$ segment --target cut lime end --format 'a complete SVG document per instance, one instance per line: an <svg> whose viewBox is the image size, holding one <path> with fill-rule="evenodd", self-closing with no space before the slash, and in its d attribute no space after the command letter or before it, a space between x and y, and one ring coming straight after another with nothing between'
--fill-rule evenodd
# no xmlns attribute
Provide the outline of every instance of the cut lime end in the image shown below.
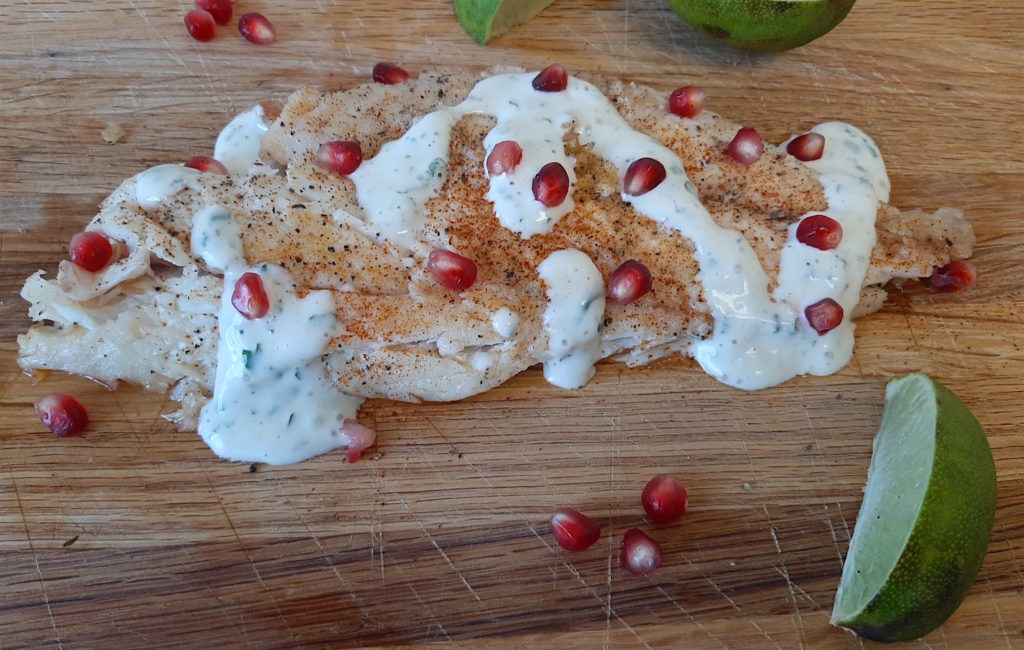
<svg viewBox="0 0 1024 650"><path fill-rule="evenodd" d="M454 0L453 6L457 18L464 28L478 43L483 44L502 35L515 26L526 22L534 17L554 1L552 0Z"/></svg>

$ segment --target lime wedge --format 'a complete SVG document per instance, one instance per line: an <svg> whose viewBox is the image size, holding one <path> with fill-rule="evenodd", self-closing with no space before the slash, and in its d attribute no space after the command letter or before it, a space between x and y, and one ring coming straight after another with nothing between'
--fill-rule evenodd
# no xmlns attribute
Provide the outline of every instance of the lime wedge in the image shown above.
<svg viewBox="0 0 1024 650"><path fill-rule="evenodd" d="M483 44L503 34L513 27L528 21L553 2L553 0L454 0L454 10L457 18L464 28L478 43Z"/></svg>
<svg viewBox="0 0 1024 650"><path fill-rule="evenodd" d="M987 439L976 418L950 390L920 372L892 380L887 386L881 427L875 437L866 486L830 621L876 641L904 641L922 636L942 624L959 606L976 577L986 551L996 506L995 468Z"/></svg>

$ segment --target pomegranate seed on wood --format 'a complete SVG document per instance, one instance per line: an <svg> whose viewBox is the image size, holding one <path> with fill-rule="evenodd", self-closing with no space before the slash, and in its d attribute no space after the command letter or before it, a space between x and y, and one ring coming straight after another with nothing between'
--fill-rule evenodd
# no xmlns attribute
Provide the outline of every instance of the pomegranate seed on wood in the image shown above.
<svg viewBox="0 0 1024 650"><path fill-rule="evenodd" d="M764 145L762 140L758 133L754 128L748 127L742 127L736 134L727 149L727 154L733 159L743 165L749 165L758 161L761 157L764 151Z"/></svg>
<svg viewBox="0 0 1024 650"><path fill-rule="evenodd" d="M492 149L485 162L485 166L490 176L496 176L507 173L512 173L522 160L523 151L519 144L514 141L503 141L496 144Z"/></svg>
<svg viewBox="0 0 1024 650"><path fill-rule="evenodd" d="M977 273L975 266L966 260L955 260L941 267L935 267L931 276L926 281L932 287L943 292L956 292L965 289L975 281Z"/></svg>
<svg viewBox="0 0 1024 650"><path fill-rule="evenodd" d="M266 45L272 43L276 37L276 30L272 24L263 14L256 12L251 12L241 16L238 23L238 30L245 39L257 45Z"/></svg>
<svg viewBox="0 0 1024 650"><path fill-rule="evenodd" d="M805 308L804 313L807 320L810 325L819 335L823 335L835 328L842 322L844 314L842 306L837 302L830 298L825 298Z"/></svg>
<svg viewBox="0 0 1024 650"><path fill-rule="evenodd" d="M552 515L550 522L552 533L559 546L569 551L581 551L589 547L599 539L601 532L600 526L587 516L572 508L560 508Z"/></svg>
<svg viewBox="0 0 1024 650"><path fill-rule="evenodd" d="M567 87L568 77L566 69L561 64L552 64L539 72L532 81L533 88L539 91L546 92L557 92L564 91Z"/></svg>
<svg viewBox="0 0 1024 650"><path fill-rule="evenodd" d="M820 134L812 132L802 135L790 141L787 146L787 152L799 160L804 161L811 161L820 159L823 154L825 143L825 138Z"/></svg>
<svg viewBox="0 0 1024 650"><path fill-rule="evenodd" d="M348 440L347 454L347 462L354 463L361 457L362 451L373 445L376 435L375 431L358 423L352 419L345 419L342 424L340 431Z"/></svg>
<svg viewBox="0 0 1024 650"><path fill-rule="evenodd" d="M796 237L799 242L820 250L829 250L834 249L841 243L843 231L840 223L826 215L818 214L808 216L801 220L797 228Z"/></svg>
<svg viewBox="0 0 1024 650"><path fill-rule="evenodd" d="M434 249L429 255L427 264L429 272L437 282L448 289L460 291L468 289L475 281L478 273L477 265L470 259L454 252L442 249Z"/></svg>
<svg viewBox="0 0 1024 650"><path fill-rule="evenodd" d="M184 166L195 169L204 173L213 173L217 174L228 175L229 171L221 162L210 156L196 156L186 162Z"/></svg>
<svg viewBox="0 0 1024 650"><path fill-rule="evenodd" d="M372 77L375 82L387 85L393 85L401 83L409 79L409 73L401 67L390 63L380 62L375 65L372 73Z"/></svg>
<svg viewBox="0 0 1024 650"><path fill-rule="evenodd" d="M694 86L686 86L677 89L670 94L669 101L669 111L681 117L691 118L695 117L702 111L706 104L707 98L706 93L702 88Z"/></svg>
<svg viewBox="0 0 1024 650"><path fill-rule="evenodd" d="M681 518L686 511L688 504L688 495L683 483L678 479L670 475L662 474L653 477L647 484L642 492L641 501L643 508L652 522L659 525L669 524Z"/></svg>
<svg viewBox="0 0 1024 650"><path fill-rule="evenodd" d="M608 283L607 294L611 300L624 305L634 302L651 290L652 284L652 277L648 268L636 260L631 259L623 263L613 271Z"/></svg>
<svg viewBox="0 0 1024 650"><path fill-rule="evenodd" d="M627 531L623 537L621 559L621 564L626 570L635 575L644 575L654 571L662 565L662 551L659 544L639 529L634 528Z"/></svg>
<svg viewBox="0 0 1024 650"><path fill-rule="evenodd" d="M544 165L535 176L532 183L532 190L535 198L546 207L553 207L561 204L567 196L569 188L569 177L564 167L559 162L552 162Z"/></svg>
<svg viewBox="0 0 1024 650"><path fill-rule="evenodd" d="M318 165L326 171L341 175L347 175L353 173L360 165L363 160L360 143L352 141L332 141L320 145L316 153Z"/></svg>
<svg viewBox="0 0 1024 650"><path fill-rule="evenodd" d="M217 25L226 25L231 19L233 10L231 0L195 0L195 5L197 9L204 10L210 13Z"/></svg>
<svg viewBox="0 0 1024 650"><path fill-rule="evenodd" d="M261 278L257 273L246 272L238 280L233 291L231 301L236 310L244 317L249 320L263 318L269 311L270 303Z"/></svg>
<svg viewBox="0 0 1024 650"><path fill-rule="evenodd" d="M86 428L88 421L87 412L80 402L67 394L55 393L40 398L34 405L36 414L47 427L59 437L74 436L80 435Z"/></svg>
<svg viewBox="0 0 1024 650"><path fill-rule="evenodd" d="M113 247L107 237L98 232L92 231L85 231L73 236L70 243L70 259L72 263L89 272L96 272L102 269L112 261L114 253Z"/></svg>
<svg viewBox="0 0 1024 650"><path fill-rule="evenodd" d="M633 161L626 170L623 182L625 195L640 196L650 191L659 185L666 177L666 171L664 165L656 159L645 157Z"/></svg>
<svg viewBox="0 0 1024 650"><path fill-rule="evenodd" d="M209 41L213 39L215 34L215 21L212 15L207 11L200 9L195 9L186 13L184 19L184 23L188 32L195 40L203 42Z"/></svg>

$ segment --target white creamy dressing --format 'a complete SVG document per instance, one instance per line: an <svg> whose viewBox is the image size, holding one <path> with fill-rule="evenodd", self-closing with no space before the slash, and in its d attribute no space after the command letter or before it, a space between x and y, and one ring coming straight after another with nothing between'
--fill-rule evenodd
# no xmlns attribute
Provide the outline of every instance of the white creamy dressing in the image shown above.
<svg viewBox="0 0 1024 650"><path fill-rule="evenodd" d="M163 204L170 198L185 188L193 186L195 179L199 177L200 171L182 165L172 164L164 164L155 166L140 173L136 177L136 198L139 205L145 210L152 210Z"/></svg>
<svg viewBox="0 0 1024 650"><path fill-rule="evenodd" d="M501 308L492 315L492 325L495 331L500 335L507 338L515 335L518 330L520 319L518 314L507 308Z"/></svg>
<svg viewBox="0 0 1024 650"><path fill-rule="evenodd" d="M268 126L264 120L264 114L261 106L257 105L251 109L236 116L221 132L216 140L213 157L224 165L232 175L245 174L257 159L260 149L263 136L268 130Z"/></svg>
<svg viewBox="0 0 1024 650"><path fill-rule="evenodd" d="M601 273L586 254L574 249L567 249L552 253L538 267L539 278L544 282L549 302L543 316L544 329L549 338L548 349L543 356L545 378L552 384L563 388L574 389L585 385L595 373L594 365L601 356L599 335L605 309L605 289Z"/></svg>

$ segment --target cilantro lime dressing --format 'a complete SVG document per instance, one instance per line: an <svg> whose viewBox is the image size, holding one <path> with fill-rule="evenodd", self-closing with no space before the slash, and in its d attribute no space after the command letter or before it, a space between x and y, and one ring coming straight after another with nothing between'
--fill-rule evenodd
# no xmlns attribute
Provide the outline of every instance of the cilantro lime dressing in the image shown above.
<svg viewBox="0 0 1024 650"><path fill-rule="evenodd" d="M268 126L265 122L262 107L258 105L247 111L239 114L222 130L216 141L214 151L214 158L223 164L228 170L230 174L245 174L257 159L259 154L263 136L268 131Z"/></svg>
<svg viewBox="0 0 1024 650"><path fill-rule="evenodd" d="M585 385L594 374L594 364L601 358L599 329L603 319L605 303L605 289L600 272L586 254L574 249L567 249L552 253L538 267L538 275L545 285L548 301L543 317L544 328L549 340L547 351L541 356L544 363L544 375L548 382L563 388L574 389Z"/></svg>
<svg viewBox="0 0 1024 650"><path fill-rule="evenodd" d="M175 164L161 164L148 169L136 175L136 198L139 205L146 211L152 210L163 204L170 198L185 188L193 186L195 180L201 172L191 168Z"/></svg>

